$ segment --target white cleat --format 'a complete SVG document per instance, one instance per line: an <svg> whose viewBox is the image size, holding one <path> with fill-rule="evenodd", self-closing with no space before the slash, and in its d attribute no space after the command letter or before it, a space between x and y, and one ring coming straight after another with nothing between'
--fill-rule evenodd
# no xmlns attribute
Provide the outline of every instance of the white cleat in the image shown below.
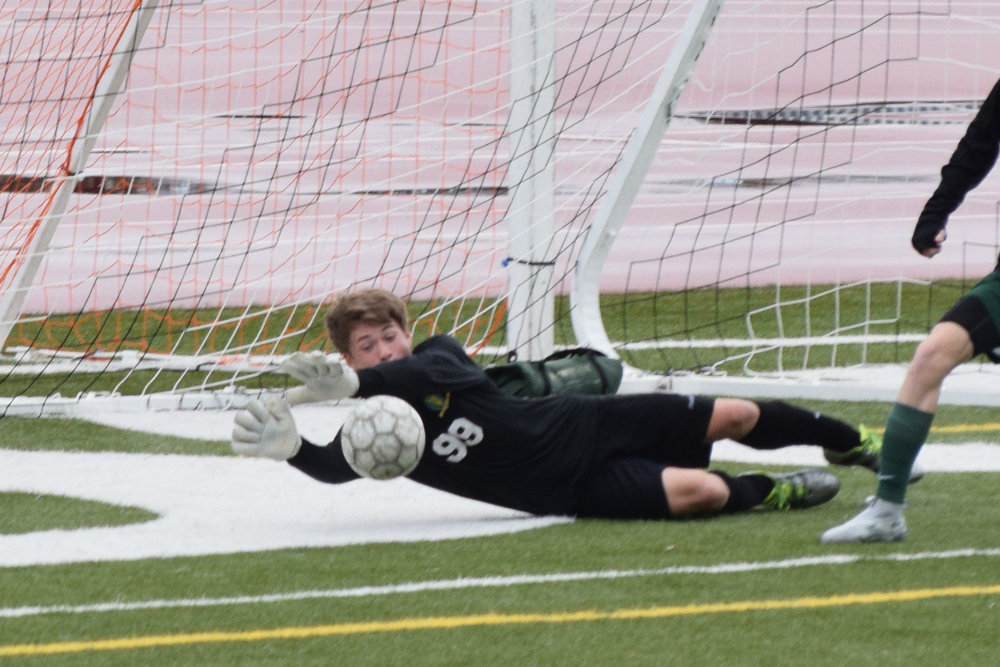
<svg viewBox="0 0 1000 667"><path fill-rule="evenodd" d="M820 541L825 544L869 542L893 542L902 541L906 536L907 530L903 512L904 504L894 503L876 497L868 507L853 518L842 524L829 529L822 534Z"/></svg>

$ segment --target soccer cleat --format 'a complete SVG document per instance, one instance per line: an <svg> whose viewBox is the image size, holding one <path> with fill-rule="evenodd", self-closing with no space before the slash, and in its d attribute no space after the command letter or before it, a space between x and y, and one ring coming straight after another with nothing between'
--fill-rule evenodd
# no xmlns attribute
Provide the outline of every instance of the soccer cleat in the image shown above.
<svg viewBox="0 0 1000 667"><path fill-rule="evenodd" d="M875 432L868 429L863 425L859 425L860 445L845 452L840 452L825 448L823 452L826 460L833 465L865 467L878 474L880 458L883 443L881 437ZM913 483L920 480L924 475L924 469L915 461L911 469L909 482Z"/></svg>
<svg viewBox="0 0 1000 667"><path fill-rule="evenodd" d="M853 518L842 524L829 529L822 534L820 541L825 544L869 542L895 542L903 540L908 532L902 510L903 505L875 498L867 508Z"/></svg>
<svg viewBox="0 0 1000 667"><path fill-rule="evenodd" d="M821 470L801 470L796 472L774 475L769 475L774 481L774 486L760 506L771 509L782 510L806 508L815 506L826 502L833 498L838 492L840 487L839 479L831 473Z"/></svg>
<svg viewBox="0 0 1000 667"><path fill-rule="evenodd" d="M826 460L831 464L845 466L861 466L877 472L882 445L882 439L873 431L868 429L863 425L859 425L860 444L856 447L845 452L841 452L824 448L823 452Z"/></svg>

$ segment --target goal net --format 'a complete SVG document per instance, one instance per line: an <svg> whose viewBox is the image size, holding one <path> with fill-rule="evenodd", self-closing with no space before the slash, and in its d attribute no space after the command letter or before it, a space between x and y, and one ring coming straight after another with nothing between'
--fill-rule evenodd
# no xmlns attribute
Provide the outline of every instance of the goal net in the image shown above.
<svg viewBox="0 0 1000 667"><path fill-rule="evenodd" d="M984 3L943 1L817 2L602 1L589 3L504 0L402 2L105 0L57 3L23 0L1 6L0 183L0 314L3 413L45 414L102 396L142 407L228 407L260 392L283 388L275 364L295 350L328 349L322 320L329 301L358 287L381 286L408 299L416 336L453 333L485 364L597 340L658 385L726 378L764 378L795 387L795 375L820 369L829 374L904 359L946 306L996 261L998 192L988 181L969 197L950 233L948 255L929 263L908 249L908 233L945 160L995 78L989 40L997 27ZM649 158L643 173L621 178L637 149ZM657 101L657 92L672 73L677 96ZM651 108L664 127L646 133Z"/></svg>

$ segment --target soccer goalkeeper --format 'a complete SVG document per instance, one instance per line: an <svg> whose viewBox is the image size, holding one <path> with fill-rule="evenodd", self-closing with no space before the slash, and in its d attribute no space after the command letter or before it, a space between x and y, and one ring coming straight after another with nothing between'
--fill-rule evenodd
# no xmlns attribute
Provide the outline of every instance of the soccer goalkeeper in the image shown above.
<svg viewBox="0 0 1000 667"><path fill-rule="evenodd" d="M907 532L903 511L911 468L929 433L944 379L954 368L980 354L986 354L995 364L1000 361L1000 261L997 266L944 314L916 351L886 422L883 453L876 494L870 505L854 518L823 533L820 540L824 543L865 542L887 542L904 540ZM1000 84L998 80L985 100L948 161L941 170L941 181L919 215L912 237L912 245L917 252L930 259L939 253L945 240L947 219L959 206L967 194L987 176L996 162L1000 145Z"/></svg>
<svg viewBox="0 0 1000 667"><path fill-rule="evenodd" d="M306 384L290 389L286 397L293 403L389 394L404 399L417 410L425 426L427 446L410 479L446 492L534 514L629 519L667 519L740 512L758 507L782 510L814 506L832 499L840 487L836 476L824 470L805 470L784 474L749 473L733 476L709 468L713 442L727 437L757 449L773 449L794 444L817 444L843 465L861 465L877 469L880 441L835 419L780 402L659 394L609 395L566 395L525 399L504 395L453 337L432 336L412 349L404 302L387 291L371 289L341 297L328 312L327 329L344 363L317 353L292 355L282 369ZM237 453L283 460L321 482L340 483L359 478L344 459L338 435L330 445L320 447L299 437L287 404L279 400L264 408L260 404L237 414L232 446Z"/></svg>

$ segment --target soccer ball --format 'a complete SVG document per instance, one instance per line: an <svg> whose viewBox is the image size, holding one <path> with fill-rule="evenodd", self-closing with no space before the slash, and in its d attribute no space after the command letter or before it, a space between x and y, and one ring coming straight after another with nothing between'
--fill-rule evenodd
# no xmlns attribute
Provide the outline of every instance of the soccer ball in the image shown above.
<svg viewBox="0 0 1000 667"><path fill-rule="evenodd" d="M409 474L417 465L425 448L425 429L416 410L403 400L392 396L380 395L366 399L349 413L341 430L341 445L345 458L353 470L363 477L379 480L385 480Z"/></svg>

